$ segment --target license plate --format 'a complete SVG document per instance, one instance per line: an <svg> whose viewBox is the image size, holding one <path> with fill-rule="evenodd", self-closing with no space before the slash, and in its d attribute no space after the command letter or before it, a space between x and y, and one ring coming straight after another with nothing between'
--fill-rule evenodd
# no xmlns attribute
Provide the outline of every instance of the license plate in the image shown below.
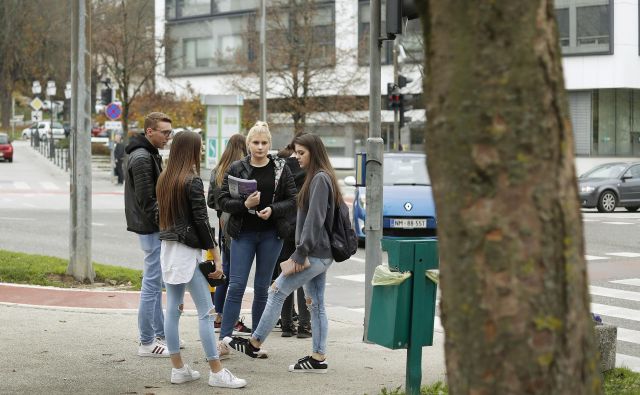
<svg viewBox="0 0 640 395"><path fill-rule="evenodd" d="M427 219L391 219L391 227L396 228L412 229L415 228L427 228Z"/></svg>

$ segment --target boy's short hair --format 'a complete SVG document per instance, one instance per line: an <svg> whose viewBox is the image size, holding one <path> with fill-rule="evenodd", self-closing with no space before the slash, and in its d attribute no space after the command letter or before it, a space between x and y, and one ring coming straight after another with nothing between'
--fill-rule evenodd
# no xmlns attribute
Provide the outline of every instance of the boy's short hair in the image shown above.
<svg viewBox="0 0 640 395"><path fill-rule="evenodd" d="M161 112L151 112L145 116L144 125L144 133L149 128L155 129L159 122L165 122L172 123L171 119L165 114Z"/></svg>

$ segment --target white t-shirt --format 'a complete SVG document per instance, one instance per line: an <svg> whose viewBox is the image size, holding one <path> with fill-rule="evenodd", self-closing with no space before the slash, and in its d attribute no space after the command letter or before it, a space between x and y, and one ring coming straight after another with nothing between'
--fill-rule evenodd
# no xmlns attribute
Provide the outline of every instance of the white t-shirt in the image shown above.
<svg viewBox="0 0 640 395"><path fill-rule="evenodd" d="M163 281L169 284L181 284L190 282L193 277L198 262L202 260L203 250L196 249L175 241L161 240L161 253L160 258L162 271Z"/></svg>

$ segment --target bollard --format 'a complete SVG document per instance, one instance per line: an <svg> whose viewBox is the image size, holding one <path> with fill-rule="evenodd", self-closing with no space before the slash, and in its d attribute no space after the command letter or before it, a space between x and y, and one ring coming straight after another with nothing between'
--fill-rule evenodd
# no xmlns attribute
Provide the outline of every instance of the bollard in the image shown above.
<svg viewBox="0 0 640 395"><path fill-rule="evenodd" d="M406 374L406 394L420 395L422 346L432 346L433 342L437 285L426 277L426 270L438 269L437 239L418 239L410 240L382 239L382 249L388 252L389 267L392 271L411 272L411 276L401 284L390 286L374 286L373 291L368 336L368 340L391 349L407 348Z"/></svg>

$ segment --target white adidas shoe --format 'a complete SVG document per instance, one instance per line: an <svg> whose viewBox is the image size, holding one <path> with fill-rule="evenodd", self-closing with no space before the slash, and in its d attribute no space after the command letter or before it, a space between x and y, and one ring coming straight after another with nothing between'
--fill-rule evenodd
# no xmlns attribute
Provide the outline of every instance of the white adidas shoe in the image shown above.
<svg viewBox="0 0 640 395"><path fill-rule="evenodd" d="M185 363L181 369L172 368L171 377L171 383L176 384L180 384L196 380L200 378L200 372L193 370Z"/></svg>
<svg viewBox="0 0 640 395"><path fill-rule="evenodd" d="M140 344L138 350L138 356L145 357L162 357L166 358L170 357L169 352L165 345L161 343L156 340L152 344L146 345Z"/></svg>

